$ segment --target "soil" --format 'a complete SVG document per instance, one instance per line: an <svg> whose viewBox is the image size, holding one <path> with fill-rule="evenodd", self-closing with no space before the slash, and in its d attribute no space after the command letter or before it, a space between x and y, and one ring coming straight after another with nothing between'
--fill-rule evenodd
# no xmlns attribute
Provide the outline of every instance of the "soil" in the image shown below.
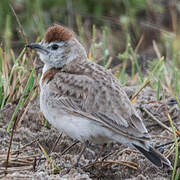
<svg viewBox="0 0 180 180"><path fill-rule="evenodd" d="M15 106L10 104L1 111L0 124L0 178L5 179L31 179L38 180L73 179L77 180L96 179L109 179L113 180L126 179L140 180L149 179L163 180L171 178L172 171L166 167L159 169L154 166L140 153L137 150L128 148L122 145L114 143L108 144L104 151L99 159L99 163L93 163L101 147L93 144L88 147L79 162L79 167L75 168L71 168L75 162L82 146L80 142L76 144L70 149L62 155L62 152L74 143L76 141L63 134L53 151L51 152L56 141L61 133L47 123L46 128L43 124L42 114L40 113L39 100L37 97L31 104L23 120L14 134L11 149L7 171L5 170L7 154L11 135L12 134L7 132L7 127ZM173 135L166 129L161 126L141 109L145 108L149 111L164 124L170 128L169 121L166 116L165 111L165 104L156 102L156 93L150 88L146 86L140 94L134 104L139 113L143 118L145 124L149 132L152 136L152 144L153 146L165 143L173 140ZM174 105L168 105L169 112L177 129L180 130L180 111L176 104ZM175 153L169 153L170 147L173 145L169 145L162 148L161 149L165 155L169 155L169 160L174 164ZM138 87L126 87L125 90L130 98L137 90ZM170 96L166 96L161 102L167 103L171 98ZM110 153L114 153L107 157L102 163L102 159ZM180 166L180 162L178 162L178 166ZM90 164L94 164L91 167Z"/></svg>

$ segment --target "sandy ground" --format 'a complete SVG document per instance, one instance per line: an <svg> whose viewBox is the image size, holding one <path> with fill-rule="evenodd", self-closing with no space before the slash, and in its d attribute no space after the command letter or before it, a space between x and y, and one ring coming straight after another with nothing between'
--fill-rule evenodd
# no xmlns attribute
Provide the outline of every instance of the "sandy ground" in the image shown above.
<svg viewBox="0 0 180 180"><path fill-rule="evenodd" d="M6 176L4 176L6 159L11 133L7 133L7 126L15 106L16 105L10 105L1 112L0 121L0 178L5 179L32 179L36 180L43 179L41 180L58 179L75 179L79 180L92 179L132 179L134 180L155 179L159 180L170 179L172 173L173 172L166 167L159 169L155 167L140 153L134 149L130 149L121 145L114 143L108 144L99 161L99 163L93 163L101 147L93 144L88 147L81 159L78 168L71 168L76 160L77 156L81 149L81 143L77 143L68 151L63 154L61 153L76 141L71 139L64 134L62 135L53 152L51 152L56 140L60 136L60 132L48 124L45 128L42 124L42 118L39 107L39 99L35 99L32 103L22 122L15 132L13 139L10 158ZM152 113L154 117L158 118L162 123L170 127L169 122L165 114L165 109L163 104L154 102L156 93L154 91L147 87L140 94L137 100L134 104L136 108L142 117L146 126L152 137L152 145L159 145L173 140L173 135L166 129L162 127L142 109L146 109ZM168 106L169 111L175 125L180 131L180 112L177 107L177 105ZM133 95L137 89L137 87L125 89L129 96ZM161 149L165 155L169 154L170 145ZM174 159L174 152L168 156L173 165ZM43 151L44 149L49 156L50 160L44 155ZM110 153L114 153L109 156L102 161L103 158ZM165 97L166 101L161 102L168 102L169 96Z"/></svg>

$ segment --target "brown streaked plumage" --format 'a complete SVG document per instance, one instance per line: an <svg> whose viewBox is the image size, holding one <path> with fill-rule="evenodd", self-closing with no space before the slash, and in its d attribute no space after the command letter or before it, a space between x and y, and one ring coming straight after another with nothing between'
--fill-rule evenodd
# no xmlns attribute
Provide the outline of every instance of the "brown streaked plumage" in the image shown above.
<svg viewBox="0 0 180 180"><path fill-rule="evenodd" d="M89 61L80 61L77 59L63 67L60 71L55 73L53 78L49 79L49 88L53 91L58 92L58 97L67 96L72 99L77 98L81 99L81 103L78 103L71 101L71 105L75 107L79 108L79 116L81 113L80 111L85 111L88 117L94 116L94 118L100 119L100 122L106 126L111 125L112 130L117 131L121 134L125 135L130 138L133 138L141 140L149 140L150 138L148 133L141 120L130 103L125 92L123 90L118 81L114 78L112 74L100 66ZM49 70L45 72L45 74L50 71ZM52 68L52 74L54 71Z"/></svg>
<svg viewBox="0 0 180 180"><path fill-rule="evenodd" d="M44 39L41 43L27 45L33 49L37 49L41 59L45 64L43 70L43 74L40 83L41 90L40 97L40 108L46 118L56 128L64 132L71 137L77 139L85 144L88 141L98 144L103 144L108 142L115 141L131 147L135 147L141 152L153 163L160 168L163 163L171 167L169 160L156 150L149 145L150 136L140 117L131 103L127 95L124 91L118 79L115 78L112 73L101 66L88 60L85 50L82 46L69 30L61 26L57 25L51 27L46 31Z"/></svg>

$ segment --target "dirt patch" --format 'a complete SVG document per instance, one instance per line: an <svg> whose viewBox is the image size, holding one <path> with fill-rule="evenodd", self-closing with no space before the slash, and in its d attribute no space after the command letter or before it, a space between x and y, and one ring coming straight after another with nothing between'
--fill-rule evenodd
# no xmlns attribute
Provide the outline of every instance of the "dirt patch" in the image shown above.
<svg viewBox="0 0 180 180"><path fill-rule="evenodd" d="M114 143L108 144L100 159L102 159L110 153L115 152L107 158L105 158L103 163L96 163L91 166L101 147L93 144L90 145L85 152L80 161L80 167L69 170L74 163L81 148L81 143L77 143L68 151L62 156L62 152L74 143L75 141L63 134L52 153L50 153L56 141L60 134L61 133L49 125L47 127L43 127L42 122L42 118L40 114L39 103L39 99L35 99L32 103L23 121L20 126L14 134L9 162L9 167L7 170L7 175L4 177L6 157L8 149L11 133L7 133L7 127L11 116L16 105L10 105L1 112L0 123L0 176L3 179L44 179L70 179L131 179L135 180L146 179L170 179L172 172L167 168L159 169L155 167L141 154L137 151ZM145 88L140 94L134 104L139 113L143 118L145 124L152 136L152 145L162 144L166 142L173 141L173 135L166 129L162 127L152 118L148 114L141 109L145 108L150 112L164 124L169 127L169 123L165 113L164 105L155 101L156 99L156 94L151 88ZM180 127L180 112L177 105L169 105L168 108L170 114L177 129ZM137 89L137 87L125 88L129 96L132 96ZM46 157L43 155L41 147L51 156L49 162ZM169 154L170 145L162 149L165 155ZM172 163L174 162L174 153L170 153L169 158ZM167 96L165 101L160 101L165 103L171 98Z"/></svg>

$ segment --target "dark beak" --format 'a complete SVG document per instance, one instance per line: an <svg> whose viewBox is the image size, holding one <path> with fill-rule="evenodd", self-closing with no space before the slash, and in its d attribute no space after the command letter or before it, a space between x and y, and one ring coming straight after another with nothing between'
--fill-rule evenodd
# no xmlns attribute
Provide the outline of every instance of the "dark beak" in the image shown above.
<svg viewBox="0 0 180 180"><path fill-rule="evenodd" d="M25 46L32 49L42 49L42 46L40 44L36 43L32 43Z"/></svg>
<svg viewBox="0 0 180 180"><path fill-rule="evenodd" d="M33 49L39 51L43 51L47 53L49 53L48 50L46 50L43 46L38 43L32 43L25 46L31 49Z"/></svg>

